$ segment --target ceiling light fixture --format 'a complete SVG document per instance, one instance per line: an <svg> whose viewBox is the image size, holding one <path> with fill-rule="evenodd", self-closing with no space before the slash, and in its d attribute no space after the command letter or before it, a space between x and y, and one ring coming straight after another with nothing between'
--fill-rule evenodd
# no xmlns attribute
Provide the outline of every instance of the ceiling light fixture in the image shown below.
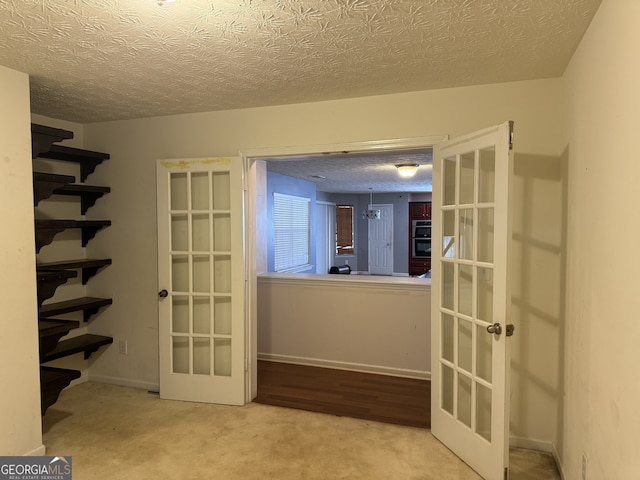
<svg viewBox="0 0 640 480"><path fill-rule="evenodd" d="M397 164L399 165L395 165L397 169L400 176L404 178L410 178L414 176L418 170L419 164Z"/></svg>

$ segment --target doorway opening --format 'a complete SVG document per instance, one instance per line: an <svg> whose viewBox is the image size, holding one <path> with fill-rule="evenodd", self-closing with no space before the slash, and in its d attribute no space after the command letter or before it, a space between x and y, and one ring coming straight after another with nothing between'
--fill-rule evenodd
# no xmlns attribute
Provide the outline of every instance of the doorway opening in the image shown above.
<svg viewBox="0 0 640 480"><path fill-rule="evenodd" d="M341 163L347 163L347 155L357 153L372 156L376 154L420 149L424 151L430 149L434 144L442 141L446 137L438 136L395 140L362 142L324 146L309 146L257 149L240 152L245 162L245 171L247 187L247 195L245 199L246 211L246 227L247 295L246 299L247 323L247 333L246 344L248 372L247 377L247 403L257 396L258 356L258 320L257 279L259 274L268 272L266 243L264 239L268 221L267 210L267 187L266 183L268 162L293 162L303 157L324 157L328 155L342 155ZM361 191L368 198L368 185Z"/></svg>

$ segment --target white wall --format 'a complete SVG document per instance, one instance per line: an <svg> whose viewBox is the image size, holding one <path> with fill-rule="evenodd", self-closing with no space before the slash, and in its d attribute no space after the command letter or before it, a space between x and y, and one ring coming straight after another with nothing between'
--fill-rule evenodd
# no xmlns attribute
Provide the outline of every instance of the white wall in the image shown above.
<svg viewBox="0 0 640 480"><path fill-rule="evenodd" d="M0 217L2 221L2 234L0 238L0 361L0 379L2 391L0 398L0 455L43 454L40 407L39 369L33 200L30 129L29 80L27 75L0 66L0 163L2 167L0 178Z"/></svg>
<svg viewBox="0 0 640 480"><path fill-rule="evenodd" d="M640 2L633 0L604 0L573 58L563 78L567 101L569 195L567 233L568 237L566 333L564 345L565 365L563 403L564 419L560 450L566 479L581 478L582 454L588 458L588 479L637 479L640 466L637 446L640 442L640 377L638 373L640 336L638 278L640 260L635 251L640 233L640 217L637 206L640 165L637 152L640 127L640 57L637 50L640 45Z"/></svg>
<svg viewBox="0 0 640 480"><path fill-rule="evenodd" d="M93 289L113 296L114 302L90 328L93 332L113 335L116 343L122 338L129 341L129 355L119 355L116 348L107 349L92 364L90 376L97 379L144 386L158 385L158 378L155 177L155 159L228 155L252 148L327 144L448 134L457 135L513 119L516 126L516 165L522 154L556 156L563 150L562 96L561 81L556 79L459 88L314 103L91 124L84 125L84 148L109 152L113 158L97 169L93 177L94 182L111 185L112 193L98 202L93 211L95 217L111 218L114 223L91 242L93 255L111 255L114 263L93 279ZM517 424L523 425L518 434L527 437L534 428L533 438L546 442L554 441L556 400L554 396L537 395L542 403L539 409L528 409L516 404ZM536 376L551 378L557 375L558 366L545 360L547 352L531 358L515 375L528 375L527 368L536 368ZM527 279L522 295L528 296L526 289L548 280L548 274L530 266L518 275ZM542 326L536 318L531 321L533 331ZM548 292L554 298L560 292ZM549 300L535 297L536 302Z"/></svg>
<svg viewBox="0 0 640 480"><path fill-rule="evenodd" d="M431 309L430 279L393 278L335 275L296 275L266 274L258 277L258 358L285 362L426 379L430 378L430 326Z"/></svg>

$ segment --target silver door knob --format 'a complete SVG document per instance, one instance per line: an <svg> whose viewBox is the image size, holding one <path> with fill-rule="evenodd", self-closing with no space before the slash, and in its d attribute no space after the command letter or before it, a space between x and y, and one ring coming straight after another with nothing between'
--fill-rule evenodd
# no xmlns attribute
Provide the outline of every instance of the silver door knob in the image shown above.
<svg viewBox="0 0 640 480"><path fill-rule="evenodd" d="M502 327L500 323L495 323L487 326L487 332L491 334L501 335L502 331Z"/></svg>

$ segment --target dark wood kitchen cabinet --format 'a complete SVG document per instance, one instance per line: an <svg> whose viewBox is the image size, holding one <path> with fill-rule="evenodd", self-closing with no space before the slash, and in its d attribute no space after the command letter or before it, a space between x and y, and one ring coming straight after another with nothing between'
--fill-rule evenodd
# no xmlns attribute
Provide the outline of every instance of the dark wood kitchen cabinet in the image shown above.
<svg viewBox="0 0 640 480"><path fill-rule="evenodd" d="M408 253L408 273L412 276L418 276L428 272L431 268L431 258L420 255L415 255L416 247L413 242L423 242L427 239L421 237L416 240L414 228L414 220L431 220L432 205L431 202L409 202L409 220L408 225L409 231L408 236L409 240Z"/></svg>
<svg viewBox="0 0 640 480"><path fill-rule="evenodd" d="M410 220L431 220L431 202L409 202L409 212Z"/></svg>

